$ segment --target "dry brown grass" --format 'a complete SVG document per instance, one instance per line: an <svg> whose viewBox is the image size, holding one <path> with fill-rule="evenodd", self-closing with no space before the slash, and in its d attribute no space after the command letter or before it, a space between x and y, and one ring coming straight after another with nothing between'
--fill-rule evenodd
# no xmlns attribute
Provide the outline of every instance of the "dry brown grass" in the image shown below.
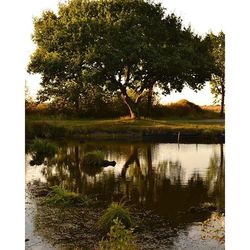
<svg viewBox="0 0 250 250"><path fill-rule="evenodd" d="M203 110L210 111L218 113L220 112L220 105L202 105L204 106L200 106Z"/></svg>

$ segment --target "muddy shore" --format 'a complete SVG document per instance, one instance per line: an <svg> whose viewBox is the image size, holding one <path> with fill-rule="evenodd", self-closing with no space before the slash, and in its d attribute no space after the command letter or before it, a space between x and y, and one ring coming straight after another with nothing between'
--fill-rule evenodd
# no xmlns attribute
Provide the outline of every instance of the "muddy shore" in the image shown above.
<svg viewBox="0 0 250 250"><path fill-rule="evenodd" d="M96 223L108 205L105 201L101 201L92 197L94 201L91 207L75 206L58 207L45 205L44 201L49 191L49 187L45 184L36 182L27 184L27 191L29 198L29 204L26 204L28 212L33 214L33 233L28 236L36 238L32 239L27 238L26 249L98 249L99 241L106 237L101 232L97 230ZM196 247L196 249L204 249L203 244L207 246L207 249L224 249L223 245L212 239L201 239L197 232L202 227L198 222L193 225L194 229L194 235L186 241L189 236L182 234L183 229L171 224L171 222L157 215L152 211L146 210L141 207L136 207L132 205L128 201L127 205L129 206L133 223L132 228L139 249L151 250L156 249L191 249L188 247ZM203 209L199 208L191 208L187 211L183 211L179 216L190 216L197 217L197 222L202 217L206 218L214 210L210 208ZM174 242L176 236L180 240Z"/></svg>

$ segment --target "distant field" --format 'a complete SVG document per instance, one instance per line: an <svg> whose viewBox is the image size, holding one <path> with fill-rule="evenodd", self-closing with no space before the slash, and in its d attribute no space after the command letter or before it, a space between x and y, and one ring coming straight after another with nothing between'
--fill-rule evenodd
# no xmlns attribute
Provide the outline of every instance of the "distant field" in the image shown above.
<svg viewBox="0 0 250 250"><path fill-rule="evenodd" d="M202 105L204 106L200 106L203 110L210 111L218 113L220 112L220 105Z"/></svg>

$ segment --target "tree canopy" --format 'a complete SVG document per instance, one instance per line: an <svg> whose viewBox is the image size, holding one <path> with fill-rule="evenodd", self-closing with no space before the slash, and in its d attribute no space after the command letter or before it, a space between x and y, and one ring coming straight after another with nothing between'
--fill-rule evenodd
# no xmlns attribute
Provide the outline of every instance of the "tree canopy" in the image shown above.
<svg viewBox="0 0 250 250"><path fill-rule="evenodd" d="M192 32L190 28L183 27L181 19L173 14L167 14L162 6L149 1L139 0L95 0L91 1L85 0L72 0L67 3L59 5L58 13L47 11L43 12L42 16L34 18L34 29L33 40L37 47L30 60L28 67L29 73L40 73L42 77L40 97L44 99L51 99L59 96L67 101L73 102L78 110L80 101L88 95L88 88L92 85L98 85L104 91L119 94L129 110L132 118L139 117L138 105L144 93L154 86L157 85L164 90L163 94L168 94L173 90L181 92L185 85L195 90L201 89L206 81L210 79L212 63L211 56L208 49L209 39L203 39Z"/></svg>

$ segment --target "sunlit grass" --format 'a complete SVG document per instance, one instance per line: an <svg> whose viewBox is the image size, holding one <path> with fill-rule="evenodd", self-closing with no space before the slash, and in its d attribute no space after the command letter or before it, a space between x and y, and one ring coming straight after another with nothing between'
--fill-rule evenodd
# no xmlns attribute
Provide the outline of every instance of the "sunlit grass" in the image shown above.
<svg viewBox="0 0 250 250"><path fill-rule="evenodd" d="M117 219L127 228L129 228L131 225L131 220L130 216L129 211L124 205L123 203L119 203L113 202L104 213L101 217L98 222L98 228L102 231L107 233L110 229L113 224L114 226L114 220Z"/></svg>
<svg viewBox="0 0 250 250"><path fill-rule="evenodd" d="M88 119L84 120L80 119L76 120L53 120L55 119L34 120L27 118L26 125L26 134L31 138L37 136L39 137L52 138L77 136L94 134L98 133L115 134L134 134L137 136L141 136L144 134L149 134L153 135L168 132L173 133L171 132L179 133L177 132L200 133L206 134L213 133L224 133L224 120L220 119L216 120L209 119L205 120L180 120L148 119L133 120L129 119L107 119L97 120Z"/></svg>
<svg viewBox="0 0 250 250"><path fill-rule="evenodd" d="M52 189L45 201L46 204L51 205L57 206L60 205L64 206L73 205L83 205L88 206L91 204L91 200L89 198L81 196L82 195L72 192L70 192L59 186L54 186L50 189Z"/></svg>
<svg viewBox="0 0 250 250"><path fill-rule="evenodd" d="M125 228L125 227L122 223L117 217L113 222L114 223L111 227L110 231L107 235L109 239L103 240L99 243L99 249L102 250L118 250L116 249L123 250L135 250L139 249L135 243L135 238L133 235L131 230Z"/></svg>

